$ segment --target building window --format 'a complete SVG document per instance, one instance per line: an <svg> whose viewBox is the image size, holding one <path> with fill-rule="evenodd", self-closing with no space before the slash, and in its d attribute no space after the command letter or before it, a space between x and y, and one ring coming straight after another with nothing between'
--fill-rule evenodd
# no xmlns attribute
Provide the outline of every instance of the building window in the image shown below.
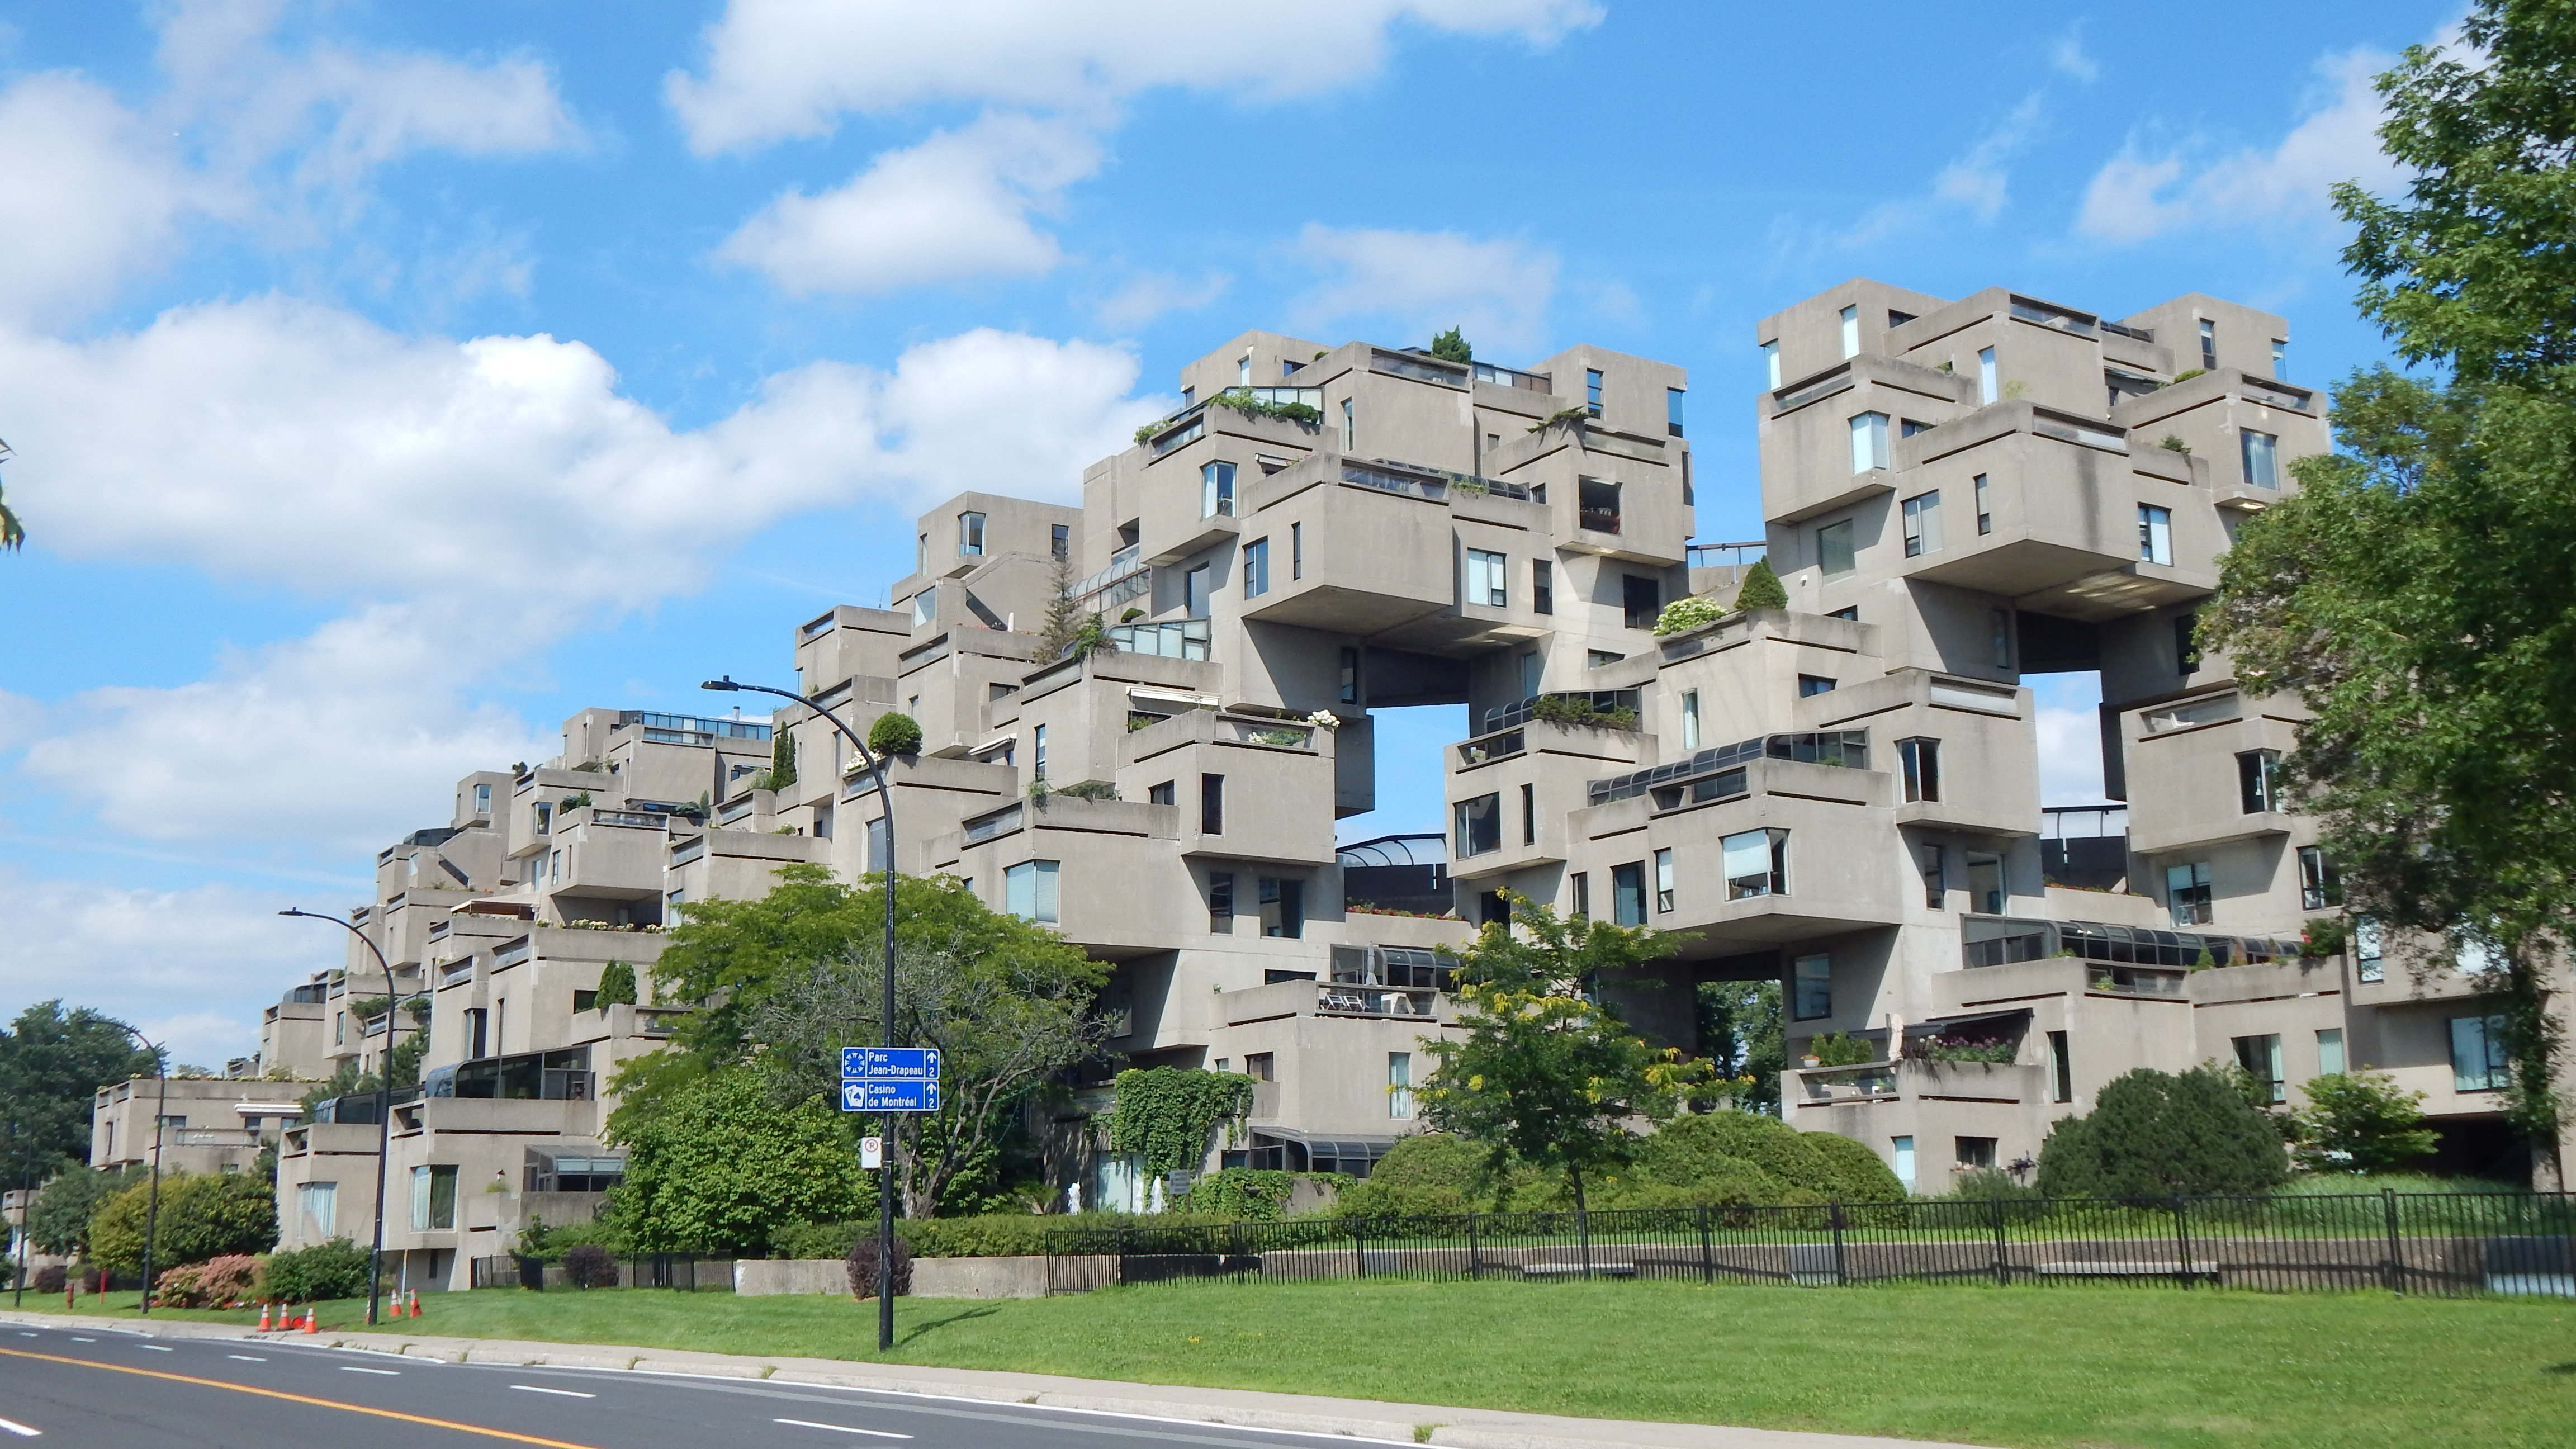
<svg viewBox="0 0 2576 1449"><path fill-rule="evenodd" d="M2379 923L2369 916L2357 916L2352 921L2351 940L2358 980L2367 984L2384 980L2383 938Z"/></svg>
<svg viewBox="0 0 2576 1449"><path fill-rule="evenodd" d="M2236 754L2239 778L2241 813L2251 814L2277 811L2282 808L2278 780L2280 753L2274 750L2255 750Z"/></svg>
<svg viewBox="0 0 2576 1449"><path fill-rule="evenodd" d="M1921 847L1920 866L1926 909L1947 910L1947 890L1944 848L1937 844L1928 844Z"/></svg>
<svg viewBox="0 0 2576 1449"><path fill-rule="evenodd" d="M1589 919L1591 912L1588 872L1575 872L1569 876L1568 915Z"/></svg>
<svg viewBox="0 0 2576 1449"><path fill-rule="evenodd" d="M1267 538L1247 544L1244 550L1244 594L1247 599L1260 597L1269 591L1268 555Z"/></svg>
<svg viewBox="0 0 2576 1449"><path fill-rule="evenodd" d="M1614 534L1620 532L1621 520L1620 485L1616 482L1583 477L1578 482L1578 526L1583 529Z"/></svg>
<svg viewBox="0 0 2576 1449"><path fill-rule="evenodd" d="M561 849L556 849L549 852L548 865L548 883L556 883L562 881L565 852Z"/></svg>
<svg viewBox="0 0 2576 1449"><path fill-rule="evenodd" d="M1342 441L1343 451L1347 453L1355 450L1355 407L1353 399L1344 399L1341 404Z"/></svg>
<svg viewBox="0 0 2576 1449"><path fill-rule="evenodd" d="M867 820L865 830L866 868L871 874L883 872L888 866L889 850L886 819L882 816Z"/></svg>
<svg viewBox="0 0 2576 1449"><path fill-rule="evenodd" d="M1825 617L1851 622L1859 622L1859 611L1857 606L1846 606L1846 607L1828 612Z"/></svg>
<svg viewBox="0 0 2576 1449"><path fill-rule="evenodd" d="M1729 901L1786 893L1786 844L1789 833L1786 829L1756 829L1722 837L1721 843L1723 867Z"/></svg>
<svg viewBox="0 0 2576 1449"><path fill-rule="evenodd" d="M2179 675L2188 676L2200 667L2201 657L2196 638L2196 613L2188 613L2173 619L2173 628L2176 668Z"/></svg>
<svg viewBox="0 0 2576 1449"><path fill-rule="evenodd" d="M1992 528L1988 475L1980 474L1973 477L1973 485L1977 532L1981 536L1991 534Z"/></svg>
<svg viewBox="0 0 2576 1449"><path fill-rule="evenodd" d="M1223 833L1224 811L1224 775L1204 772L1200 778L1200 830L1202 834L1215 835Z"/></svg>
<svg viewBox="0 0 2576 1449"><path fill-rule="evenodd" d="M936 588L924 588L912 598L912 626L917 629L932 623L936 613Z"/></svg>
<svg viewBox="0 0 2576 1449"><path fill-rule="evenodd" d="M1524 782L1519 787L1522 828L1522 841L1524 845L1534 845L1536 841L1535 783Z"/></svg>
<svg viewBox="0 0 2576 1449"><path fill-rule="evenodd" d="M1860 350L1860 333L1857 306L1848 306L1841 309L1839 315L1841 357L1846 360L1855 357Z"/></svg>
<svg viewBox="0 0 2576 1449"><path fill-rule="evenodd" d="M1271 1082L1277 1080L1275 1068L1275 1054L1268 1052L1248 1054L1244 1059L1244 1073L1259 1082Z"/></svg>
<svg viewBox="0 0 2576 1449"><path fill-rule="evenodd" d="M1355 647L1342 647L1339 652L1338 699L1342 703L1356 706L1360 700L1360 651Z"/></svg>
<svg viewBox="0 0 2576 1449"><path fill-rule="evenodd" d="M1834 691L1838 682L1831 678L1805 674L1800 674L1798 678L1798 693L1801 698Z"/></svg>
<svg viewBox="0 0 2576 1449"><path fill-rule="evenodd" d="M1794 1019L1813 1020L1828 1017L1832 1014L1832 981L1830 956L1824 953L1797 957L1793 964L1792 989Z"/></svg>
<svg viewBox="0 0 2576 1449"><path fill-rule="evenodd" d="M1501 842L1500 794L1494 793L1459 802L1453 807L1456 853L1461 859L1499 850Z"/></svg>
<svg viewBox="0 0 2576 1449"><path fill-rule="evenodd" d="M1534 699L1539 694L1543 676L1543 657L1535 650L1520 653L1517 657L1519 692L1523 699Z"/></svg>
<svg viewBox="0 0 2576 1449"><path fill-rule="evenodd" d="M2213 320L2202 319L2197 323L2201 354L2201 365L2204 371L2213 370L2218 366L2215 343L2215 329Z"/></svg>
<svg viewBox="0 0 2576 1449"><path fill-rule="evenodd" d="M1034 859L1010 866L1004 870L1004 908L1006 913L1020 919L1042 923L1056 923L1059 918L1059 862Z"/></svg>
<svg viewBox="0 0 2576 1449"><path fill-rule="evenodd" d="M1042 723L1034 727L1032 734L1032 780L1037 781L1047 780L1048 762L1048 727Z"/></svg>
<svg viewBox="0 0 2576 1449"><path fill-rule="evenodd" d="M1058 524L1050 527L1050 557L1060 559L1070 559L1070 529L1068 525Z"/></svg>
<svg viewBox="0 0 2576 1449"><path fill-rule="evenodd" d="M1209 617L1209 565L1202 564L1189 569L1184 576L1184 613L1187 618L1202 619Z"/></svg>
<svg viewBox="0 0 2576 1449"><path fill-rule="evenodd" d="M1700 698L1697 689L1683 691L1680 699L1682 747L1686 752L1700 748L1701 730Z"/></svg>
<svg viewBox="0 0 2576 1449"><path fill-rule="evenodd" d="M2012 623L2010 610L1997 609L1990 612L1992 655L1995 667L2008 670L2012 667Z"/></svg>
<svg viewBox="0 0 2576 1449"><path fill-rule="evenodd" d="M490 813L491 787L487 782L474 786L474 815L487 817Z"/></svg>
<svg viewBox="0 0 2576 1449"><path fill-rule="evenodd" d="M468 1008L464 1013L467 1030L468 1059L480 1059L490 1055L489 1010L484 1008Z"/></svg>
<svg viewBox="0 0 2576 1449"><path fill-rule="evenodd" d="M1603 394L1603 373L1597 369L1586 369L1586 406L1588 416L1594 419L1602 418Z"/></svg>
<svg viewBox="0 0 2576 1449"><path fill-rule="evenodd" d="M2177 927L2211 923L2213 898L2209 864L2204 861L2166 867L2165 873L2171 923Z"/></svg>
<svg viewBox="0 0 2576 1449"><path fill-rule="evenodd" d="M1654 870L1656 901L1655 907L1658 913L1671 913L1675 908L1675 881L1674 852L1669 848L1655 850L1652 859Z"/></svg>
<svg viewBox="0 0 2576 1449"><path fill-rule="evenodd" d="M2339 1028L2318 1029L2315 1034L2319 1075L2339 1075L2345 1071L2343 1030Z"/></svg>
<svg viewBox="0 0 2576 1449"><path fill-rule="evenodd" d="M1891 1136L1891 1159L1893 1172L1909 1195L1915 1191L1916 1179L1916 1159L1915 1138L1911 1134Z"/></svg>
<svg viewBox="0 0 2576 1449"><path fill-rule="evenodd" d="M1208 878L1208 901L1211 934L1231 933L1234 913L1234 875L1230 872L1211 872Z"/></svg>
<svg viewBox="0 0 2576 1449"><path fill-rule="evenodd" d="M1904 500L1902 504L1902 521L1905 556L1911 558L1939 551L1942 545L1940 518L1940 494L1935 491Z"/></svg>
<svg viewBox="0 0 2576 1449"><path fill-rule="evenodd" d="M1818 527L1816 534L1817 557L1821 572L1828 578L1852 572L1855 567L1855 521L1847 518Z"/></svg>
<svg viewBox="0 0 2576 1449"><path fill-rule="evenodd" d="M2509 1058L2505 1038L2506 1020L2501 1014L2450 1019L2449 1030L2454 1089L2461 1092L2501 1090L2509 1083Z"/></svg>
<svg viewBox="0 0 2576 1449"><path fill-rule="evenodd" d="M1176 781L1165 781L1149 786L1148 803L1156 805L1176 805Z"/></svg>
<svg viewBox="0 0 2576 1449"><path fill-rule="evenodd" d="M985 550L986 515L980 512L964 512L959 517L959 555L964 556L981 556Z"/></svg>
<svg viewBox="0 0 2576 1449"><path fill-rule="evenodd" d="M1991 1171L1996 1167L1998 1139L1993 1137L1975 1136L1959 1136L1954 1138L1954 1161L1959 1169L1971 1171Z"/></svg>
<svg viewBox="0 0 2576 1449"><path fill-rule="evenodd" d="M2298 858L2303 910L2323 910L2341 905L2338 871L2318 846L2299 847Z"/></svg>
<svg viewBox="0 0 2576 1449"><path fill-rule="evenodd" d="M1553 613L1552 561L1543 560L1533 560L1531 573L1532 585L1532 607L1534 612L1545 615Z"/></svg>
<svg viewBox="0 0 2576 1449"><path fill-rule="evenodd" d="M1258 885L1261 914L1261 935L1274 938L1297 939L1302 938L1304 881L1299 878L1259 877Z"/></svg>
<svg viewBox="0 0 2576 1449"><path fill-rule="evenodd" d="M2286 1100L2286 1080L2283 1070L2281 1039L2278 1034L2233 1037L2232 1042L2238 1066L2256 1082L2267 1087L2270 1101L2277 1103Z"/></svg>
<svg viewBox="0 0 2576 1449"><path fill-rule="evenodd" d="M2071 1068L2069 1032L2060 1030L2047 1033L2050 1061L2053 1103L2071 1103L2074 1098Z"/></svg>
<svg viewBox="0 0 2576 1449"><path fill-rule="evenodd" d="M1238 359L1238 386L1249 387L1252 382L1252 353L1248 351Z"/></svg>
<svg viewBox="0 0 2576 1449"><path fill-rule="evenodd" d="M2003 859L1999 854L1980 852L1966 852L1964 859L1971 910L1991 915L2004 913L2008 897Z"/></svg>
<svg viewBox="0 0 2576 1449"><path fill-rule="evenodd" d="M2286 360L2286 339L2273 339L2271 346L2271 352L2273 376L2277 380L2287 381Z"/></svg>
<svg viewBox="0 0 2576 1449"><path fill-rule="evenodd" d="M1596 649L1587 649L1586 665L1587 669L1599 669L1622 661L1626 656L1621 653Z"/></svg>
<svg viewBox="0 0 2576 1449"><path fill-rule="evenodd" d="M2159 565L2172 566L2171 510L2161 506L2141 504L2137 506L2139 559Z"/></svg>
<svg viewBox="0 0 2576 1449"><path fill-rule="evenodd" d="M554 806L549 802L537 802L534 807L534 835L545 836L550 834Z"/></svg>
<svg viewBox="0 0 2576 1449"><path fill-rule="evenodd" d="M1855 475L1888 468L1887 414L1878 412L1868 412L1849 418L1852 470Z"/></svg>
<svg viewBox="0 0 2576 1449"><path fill-rule="evenodd" d="M1685 437L1684 414L1685 390L1677 388L1667 388L1667 415L1668 435L1675 438Z"/></svg>
<svg viewBox="0 0 2576 1449"><path fill-rule="evenodd" d="M458 1167L453 1165L432 1165L412 1168L412 1218L414 1231L453 1230L456 1226L456 1210Z"/></svg>
<svg viewBox="0 0 2576 1449"><path fill-rule="evenodd" d="M1992 347L1980 349L1977 355L1980 404L1991 404L1998 400L1999 392L1995 351Z"/></svg>
<svg viewBox="0 0 2576 1449"><path fill-rule="evenodd" d="M2252 487L2275 489L2279 486L2277 466L2277 436L2250 430L2240 430L2241 456L2245 482Z"/></svg>
<svg viewBox="0 0 2576 1449"><path fill-rule="evenodd" d="M1636 630L1651 630L1657 621L1662 606L1660 582L1657 578L1629 574L1622 576L1622 597L1624 622L1628 628Z"/></svg>
<svg viewBox="0 0 2576 1449"><path fill-rule="evenodd" d="M1508 559L1503 553L1470 548L1465 551L1465 604L1487 607L1504 607L1508 604L1507 581Z"/></svg>
<svg viewBox="0 0 2576 1449"><path fill-rule="evenodd" d="M1644 862L1632 862L1613 866L1613 924L1631 927L1644 925L1646 920L1644 893Z"/></svg>
<svg viewBox="0 0 2576 1449"><path fill-rule="evenodd" d="M1231 516L1235 513L1234 494L1236 467L1232 462L1215 461L1202 466L1202 517Z"/></svg>
<svg viewBox="0 0 2576 1449"><path fill-rule="evenodd" d="M1904 799L1908 802L1938 802L1941 798L1939 740L1932 738L1918 737L1900 740L1897 746L1903 781Z"/></svg>
<svg viewBox="0 0 2576 1449"><path fill-rule="evenodd" d="M1398 1120L1409 1120L1415 1116L1410 1069L1411 1054L1407 1052L1390 1052L1387 1056L1387 1092L1389 1117Z"/></svg>
<svg viewBox="0 0 2576 1449"><path fill-rule="evenodd" d="M1292 581L1302 579L1303 565L1302 530L1302 522L1295 522L1291 524L1292 564Z"/></svg>
<svg viewBox="0 0 2576 1449"><path fill-rule="evenodd" d="M297 1197L300 1214L313 1230L311 1235L318 1241L326 1241L336 1234L336 1182L308 1182L297 1185Z"/></svg>
<svg viewBox="0 0 2576 1449"><path fill-rule="evenodd" d="M1778 389L1783 385L1779 347L1779 343L1775 340L1762 343L1760 349L1764 361L1766 384L1769 388Z"/></svg>

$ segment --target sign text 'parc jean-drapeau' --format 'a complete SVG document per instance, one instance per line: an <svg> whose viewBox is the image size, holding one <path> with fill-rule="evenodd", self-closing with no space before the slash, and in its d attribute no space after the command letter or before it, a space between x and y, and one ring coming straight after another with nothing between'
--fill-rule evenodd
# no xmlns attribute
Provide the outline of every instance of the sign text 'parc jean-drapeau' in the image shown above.
<svg viewBox="0 0 2576 1449"><path fill-rule="evenodd" d="M915 1048L844 1047L841 1052L841 1109L852 1112L938 1111L939 1105L940 1056L937 1049Z"/></svg>

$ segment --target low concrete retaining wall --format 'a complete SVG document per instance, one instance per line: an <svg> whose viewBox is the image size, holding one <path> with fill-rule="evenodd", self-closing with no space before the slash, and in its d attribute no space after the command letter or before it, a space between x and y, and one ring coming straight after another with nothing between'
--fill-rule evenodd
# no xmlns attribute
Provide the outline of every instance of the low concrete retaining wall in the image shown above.
<svg viewBox="0 0 2576 1449"><path fill-rule="evenodd" d="M1038 1298L1052 1294L1085 1292L1120 1282L1119 1260L1113 1255L1093 1256L1024 1256L977 1258L914 1258L911 1296L945 1298ZM747 1296L849 1293L847 1270L842 1259L823 1260L740 1260L734 1267L735 1292Z"/></svg>
<svg viewBox="0 0 2576 1449"><path fill-rule="evenodd" d="M747 1296L761 1296L838 1294L846 1296L850 1292L846 1262L841 1259L807 1260L765 1260L745 1259L736 1261L734 1280L736 1294Z"/></svg>

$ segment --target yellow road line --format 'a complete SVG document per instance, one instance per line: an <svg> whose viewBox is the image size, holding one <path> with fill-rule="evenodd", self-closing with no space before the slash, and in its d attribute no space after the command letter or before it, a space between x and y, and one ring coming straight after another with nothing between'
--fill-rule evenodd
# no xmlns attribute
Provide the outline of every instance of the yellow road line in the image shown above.
<svg viewBox="0 0 2576 1449"><path fill-rule="evenodd" d="M417 1424L550 1449L591 1449L584 1445L486 1427L273 1390L171 1373L68 1357L0 1348L0 1356L59 1363L208 1387Z"/></svg>

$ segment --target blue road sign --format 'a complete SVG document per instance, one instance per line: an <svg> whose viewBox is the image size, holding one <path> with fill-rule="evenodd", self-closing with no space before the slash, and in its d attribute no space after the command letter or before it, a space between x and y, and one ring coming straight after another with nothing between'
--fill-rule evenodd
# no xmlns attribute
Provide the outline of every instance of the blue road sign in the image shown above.
<svg viewBox="0 0 2576 1449"><path fill-rule="evenodd" d="M844 1078L841 1082L841 1110L848 1112L936 1112L939 1108L939 1085L935 1076L925 1080L893 1080L882 1078Z"/></svg>
<svg viewBox="0 0 2576 1449"><path fill-rule="evenodd" d="M841 1074L842 1079L937 1080L940 1070L940 1055L938 1049L908 1048L844 1047L841 1051Z"/></svg>

